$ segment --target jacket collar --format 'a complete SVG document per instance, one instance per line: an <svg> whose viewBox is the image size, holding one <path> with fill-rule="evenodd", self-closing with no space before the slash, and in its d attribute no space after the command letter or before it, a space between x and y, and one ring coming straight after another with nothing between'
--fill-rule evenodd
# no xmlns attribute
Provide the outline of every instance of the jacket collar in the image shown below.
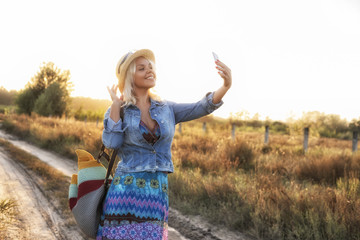
<svg viewBox="0 0 360 240"><path fill-rule="evenodd" d="M150 98L151 103L151 107L154 105L158 106L162 106L165 104L161 101L153 100L154 99Z"/></svg>
<svg viewBox="0 0 360 240"><path fill-rule="evenodd" d="M156 106L163 106L164 104L164 102L162 101L158 101L151 98L150 99L151 104L150 108L152 108ZM137 107L133 104L128 104L130 105L126 105L125 104L124 109L127 109L129 107Z"/></svg>

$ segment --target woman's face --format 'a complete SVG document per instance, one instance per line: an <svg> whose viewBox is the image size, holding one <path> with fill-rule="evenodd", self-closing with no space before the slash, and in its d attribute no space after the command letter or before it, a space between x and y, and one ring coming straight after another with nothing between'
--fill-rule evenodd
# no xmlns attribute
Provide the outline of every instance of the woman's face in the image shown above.
<svg viewBox="0 0 360 240"><path fill-rule="evenodd" d="M156 75L153 69L151 64L147 59L143 57L138 57L140 58L135 59L136 68L134 76L134 86L135 88L148 89L154 87L156 82Z"/></svg>

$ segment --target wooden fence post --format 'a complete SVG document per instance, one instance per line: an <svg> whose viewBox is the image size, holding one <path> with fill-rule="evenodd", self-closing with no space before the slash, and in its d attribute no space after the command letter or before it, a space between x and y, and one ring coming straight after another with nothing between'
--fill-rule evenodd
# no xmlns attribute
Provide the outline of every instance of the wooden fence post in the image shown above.
<svg viewBox="0 0 360 240"><path fill-rule="evenodd" d="M268 144L269 140L269 127L267 124L265 127L265 138L264 143L267 144Z"/></svg>
<svg viewBox="0 0 360 240"><path fill-rule="evenodd" d="M203 125L203 132L206 133L206 122L204 122Z"/></svg>
<svg viewBox="0 0 360 240"><path fill-rule="evenodd" d="M233 141L235 138L235 127L236 127L234 123L232 123L232 130L231 134Z"/></svg>
<svg viewBox="0 0 360 240"><path fill-rule="evenodd" d="M97 117L96 126L97 127L98 127L99 117Z"/></svg>
<svg viewBox="0 0 360 240"><path fill-rule="evenodd" d="M304 151L306 154L308 147L309 131L309 127L305 127L307 128L304 128L304 141L303 145Z"/></svg>
<svg viewBox="0 0 360 240"><path fill-rule="evenodd" d="M180 134L182 133L182 129L181 126L182 128L182 123L180 121L179 125L178 130Z"/></svg>
<svg viewBox="0 0 360 240"><path fill-rule="evenodd" d="M87 117L86 115L84 120L85 126L87 122Z"/></svg>
<svg viewBox="0 0 360 240"><path fill-rule="evenodd" d="M354 154L357 150L358 140L358 131L353 131L353 135L352 146L352 151Z"/></svg>

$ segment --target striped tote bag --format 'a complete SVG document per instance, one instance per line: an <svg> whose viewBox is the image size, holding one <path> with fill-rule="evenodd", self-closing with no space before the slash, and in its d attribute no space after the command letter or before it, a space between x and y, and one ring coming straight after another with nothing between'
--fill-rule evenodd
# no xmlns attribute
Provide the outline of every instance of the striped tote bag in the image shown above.
<svg viewBox="0 0 360 240"><path fill-rule="evenodd" d="M87 151L78 148L75 152L76 152L78 159L78 173L72 175L68 198L69 200L69 206L80 229L88 236L95 239L100 219L102 208L102 204L106 194L108 186L110 186L109 181L111 184L111 178L110 173L117 153L116 149L113 153L107 169ZM101 159L100 153L98 159ZM109 156L105 157L109 160Z"/></svg>

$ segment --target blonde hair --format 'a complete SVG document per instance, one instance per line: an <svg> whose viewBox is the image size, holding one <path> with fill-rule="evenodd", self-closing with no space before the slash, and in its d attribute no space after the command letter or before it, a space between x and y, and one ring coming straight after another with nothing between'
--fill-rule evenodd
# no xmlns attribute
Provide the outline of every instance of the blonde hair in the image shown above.
<svg viewBox="0 0 360 240"><path fill-rule="evenodd" d="M134 77L136 70L136 58L130 63L128 68L126 72L125 79L124 87L122 95L123 95L123 100L125 103L125 105L136 104L136 99L133 88L134 84ZM150 98L157 101L161 101L161 98L156 94L156 90L154 88L150 88L148 92ZM154 71L156 71L156 67L154 62L146 58L151 64Z"/></svg>

